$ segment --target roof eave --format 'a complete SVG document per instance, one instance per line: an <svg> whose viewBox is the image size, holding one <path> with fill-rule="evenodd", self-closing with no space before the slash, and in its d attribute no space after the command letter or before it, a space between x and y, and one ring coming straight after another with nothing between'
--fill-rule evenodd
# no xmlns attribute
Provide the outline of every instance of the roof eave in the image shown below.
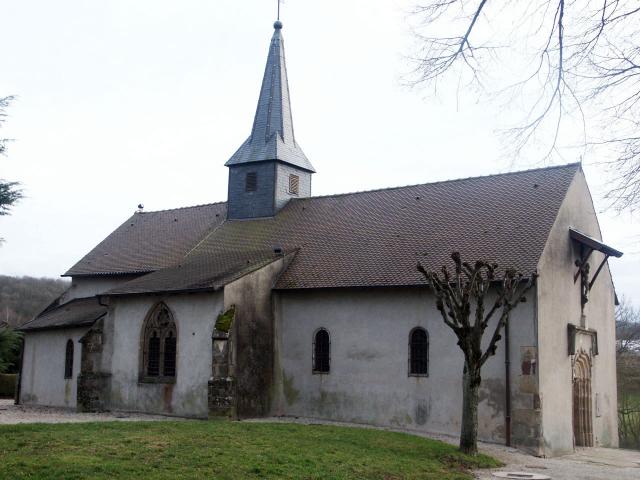
<svg viewBox="0 0 640 480"><path fill-rule="evenodd" d="M92 320L88 320L83 322L72 324L67 324L47 326L28 328L28 323L15 330L26 333L39 331L56 330L71 329L76 328L80 328L93 325L97 321L106 316L106 312Z"/></svg>
<svg viewBox="0 0 640 480"><path fill-rule="evenodd" d="M578 230L570 227L569 229L570 237L574 240L594 250L602 253L607 256L612 256L618 258L623 257L623 252L613 248L594 238L581 232Z"/></svg>
<svg viewBox="0 0 640 480"><path fill-rule="evenodd" d="M169 289L149 290L137 292L122 292L106 293L100 294L100 297L120 298L124 297L146 295L175 294L202 293L220 291L225 285L216 285L216 286L192 288L174 289Z"/></svg>

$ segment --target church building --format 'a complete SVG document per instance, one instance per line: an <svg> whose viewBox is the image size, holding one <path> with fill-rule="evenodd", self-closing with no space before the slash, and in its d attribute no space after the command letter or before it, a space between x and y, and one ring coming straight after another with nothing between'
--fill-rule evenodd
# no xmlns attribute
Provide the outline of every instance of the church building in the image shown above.
<svg viewBox="0 0 640 480"><path fill-rule="evenodd" d="M312 178L316 170L299 145L294 131L281 22L275 22L251 134L226 163L229 170L227 201L155 212L137 211L63 275L71 278L70 289L24 327L24 346L16 401L21 404L70 407L85 412L104 411L142 412L204 419L219 416L235 419L276 416L307 417L458 435L461 421L463 357L454 334L443 322L416 263L433 270L450 263L451 252L458 251L467 262L483 259L539 277L524 302L514 312L496 355L485 364L480 394L479 439L513 446L536 455L555 455L573 451L575 446L618 446L614 307L616 298L607 259L623 254L604 244L581 164L577 164L354 193L312 197Z"/></svg>

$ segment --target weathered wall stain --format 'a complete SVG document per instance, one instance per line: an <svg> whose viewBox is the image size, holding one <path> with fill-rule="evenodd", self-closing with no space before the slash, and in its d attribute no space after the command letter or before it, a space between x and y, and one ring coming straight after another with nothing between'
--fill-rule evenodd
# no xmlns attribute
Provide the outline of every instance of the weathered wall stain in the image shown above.
<svg viewBox="0 0 640 480"><path fill-rule="evenodd" d="M489 407L492 417L504 416L505 406L505 387L503 379L493 378L483 378L479 393L479 403L486 402Z"/></svg>
<svg viewBox="0 0 640 480"><path fill-rule="evenodd" d="M65 380L64 395L64 401L67 406L70 403L71 399L71 394L72 386L71 384L72 380Z"/></svg>
<svg viewBox="0 0 640 480"><path fill-rule="evenodd" d="M373 350L361 349L353 348L347 352L347 358L351 360L372 360L381 356L381 353Z"/></svg>
<svg viewBox="0 0 640 480"><path fill-rule="evenodd" d="M537 362L536 358L537 354L537 350L536 347L530 346L522 346L520 350L521 350L521 374L529 376L530 375L536 375L537 371Z"/></svg>
<svg viewBox="0 0 640 480"><path fill-rule="evenodd" d="M163 410L168 413L173 413L173 407L172 403L173 397L174 383L168 384L163 384Z"/></svg>
<svg viewBox="0 0 640 480"><path fill-rule="evenodd" d="M300 393L293 385L294 382L293 377L287 376L284 371L282 375L283 383L283 389L286 400L288 405L292 405L298 400Z"/></svg>
<svg viewBox="0 0 640 480"><path fill-rule="evenodd" d="M414 417L417 424L421 426L426 424L428 420L430 412L430 405L428 401L421 401L416 404Z"/></svg>

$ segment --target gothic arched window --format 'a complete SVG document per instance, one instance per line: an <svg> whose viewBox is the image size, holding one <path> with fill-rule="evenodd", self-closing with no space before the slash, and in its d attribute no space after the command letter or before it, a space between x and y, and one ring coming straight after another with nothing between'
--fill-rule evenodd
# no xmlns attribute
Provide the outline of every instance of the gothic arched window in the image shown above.
<svg viewBox="0 0 640 480"><path fill-rule="evenodd" d="M74 347L73 342L70 338L66 343L65 360L65 368L64 379L68 379L72 378L73 374L73 363Z"/></svg>
<svg viewBox="0 0 640 480"><path fill-rule="evenodd" d="M330 339L328 331L324 328L320 328L314 333L313 352L313 373L329 373L330 369Z"/></svg>
<svg viewBox="0 0 640 480"><path fill-rule="evenodd" d="M423 328L418 327L411 330L409 341L409 374L419 376L428 376L428 363L429 345L428 332Z"/></svg>
<svg viewBox="0 0 640 480"><path fill-rule="evenodd" d="M177 331L173 316L168 308L163 302L152 308L143 325L142 338L142 374L143 380L173 382L176 375Z"/></svg>

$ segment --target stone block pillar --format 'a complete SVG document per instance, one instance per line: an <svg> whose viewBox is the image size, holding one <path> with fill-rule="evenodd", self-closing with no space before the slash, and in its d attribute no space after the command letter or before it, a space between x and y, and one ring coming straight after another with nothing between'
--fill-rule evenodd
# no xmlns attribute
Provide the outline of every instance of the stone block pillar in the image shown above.
<svg viewBox="0 0 640 480"><path fill-rule="evenodd" d="M82 345L81 360L81 368L77 380L77 407L79 412L98 412L107 410L107 404L110 374L100 372L103 348L103 341L104 319L99 319L91 328L79 341Z"/></svg>
<svg viewBox="0 0 640 480"><path fill-rule="evenodd" d="M208 384L208 405L210 417L217 417L236 418L236 382L230 367L231 349L230 331L235 317L235 307L232 306L229 310L219 315L212 336L212 374Z"/></svg>

